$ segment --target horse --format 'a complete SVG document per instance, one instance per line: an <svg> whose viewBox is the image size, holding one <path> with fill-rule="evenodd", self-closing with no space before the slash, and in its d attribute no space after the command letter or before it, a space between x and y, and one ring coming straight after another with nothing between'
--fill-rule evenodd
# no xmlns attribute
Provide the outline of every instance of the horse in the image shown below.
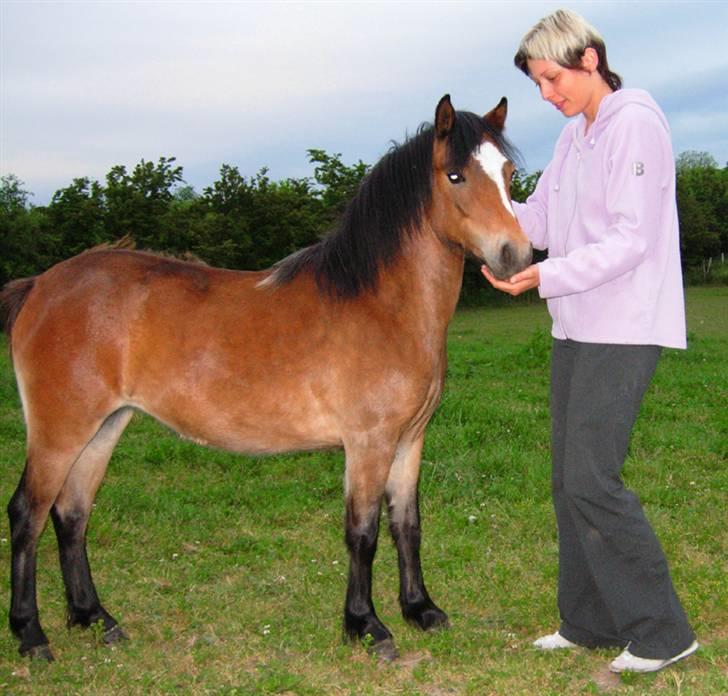
<svg viewBox="0 0 728 696"><path fill-rule="evenodd" d="M503 134L507 111L506 98L484 116L455 110L447 94L437 104L434 121L393 147L369 172L336 226L324 238L264 271L233 271L112 245L94 247L33 277L9 282L0 295L4 322L27 430L26 464L8 507L11 536L11 599L9 622L23 656L50 661L54 658L39 618L36 594L36 545L50 514L56 531L70 627L102 623L106 644L127 639L125 631L102 605L93 582L86 551L86 532L91 508L115 446L135 411L145 412L184 437L211 447L256 455L328 448L344 448L345 534L349 565L343 620L345 637L360 640L384 660L398 656L392 634L378 617L372 599L372 566L377 546L381 506L386 500L390 530L398 554L400 607L405 620L424 631L448 625L448 615L433 602L425 586L420 557L421 530L417 486L425 429L440 399L446 372L446 336L461 289L465 254L470 252L502 279L529 265L533 251L512 210L509 190L516 152Z"/></svg>

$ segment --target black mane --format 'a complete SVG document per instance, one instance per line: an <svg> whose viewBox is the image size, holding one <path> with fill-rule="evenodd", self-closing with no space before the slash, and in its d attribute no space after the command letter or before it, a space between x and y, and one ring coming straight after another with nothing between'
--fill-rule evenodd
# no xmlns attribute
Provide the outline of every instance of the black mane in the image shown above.
<svg viewBox="0 0 728 696"><path fill-rule="evenodd" d="M416 135L393 147L368 173L335 228L318 243L297 252L279 262L274 268L270 281L276 285L284 285L302 272L313 273L321 290L339 299L353 298L366 291L376 289L380 271L397 259L406 237L417 233L432 194L432 161L434 130L431 124L422 124ZM463 168L471 154L487 133L508 157L515 160L517 152L504 137L481 117L469 112L457 112L454 127L448 137L450 165L454 171Z"/></svg>

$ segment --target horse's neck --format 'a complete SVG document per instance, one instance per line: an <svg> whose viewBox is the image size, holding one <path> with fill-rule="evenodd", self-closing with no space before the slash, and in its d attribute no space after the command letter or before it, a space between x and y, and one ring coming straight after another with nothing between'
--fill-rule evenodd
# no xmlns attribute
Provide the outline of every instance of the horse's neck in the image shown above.
<svg viewBox="0 0 728 696"><path fill-rule="evenodd" d="M455 310L462 285L464 258L462 250L441 240L428 225L406 240L402 255L397 262L388 282L383 285L382 291L400 303L404 297L410 312L417 312L424 329L433 333L445 332Z"/></svg>

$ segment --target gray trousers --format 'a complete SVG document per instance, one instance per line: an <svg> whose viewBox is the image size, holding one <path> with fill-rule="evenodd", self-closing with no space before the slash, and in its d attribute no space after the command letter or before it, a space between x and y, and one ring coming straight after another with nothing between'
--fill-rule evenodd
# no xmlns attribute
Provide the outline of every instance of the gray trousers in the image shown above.
<svg viewBox="0 0 728 696"><path fill-rule="evenodd" d="M665 556L636 495L625 488L620 475L627 454L630 435L644 395L654 373L661 350L658 346L595 344L555 339L553 344L551 386L552 442L552 491L559 532L559 568L558 603L561 619L560 633L570 641L589 647L629 647L631 653L642 658L665 659L680 653L695 639L673 587Z"/></svg>

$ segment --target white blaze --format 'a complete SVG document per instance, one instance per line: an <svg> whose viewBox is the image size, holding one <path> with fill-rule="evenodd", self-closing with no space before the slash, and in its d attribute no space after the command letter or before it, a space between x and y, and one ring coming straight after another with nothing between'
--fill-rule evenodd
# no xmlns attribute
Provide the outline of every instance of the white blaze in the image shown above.
<svg viewBox="0 0 728 696"><path fill-rule="evenodd" d="M505 189L503 173L503 165L507 162L507 158L490 142L486 142L478 148L474 156L481 166L487 176L493 180L497 187L501 197L504 206L515 218L515 215Z"/></svg>

